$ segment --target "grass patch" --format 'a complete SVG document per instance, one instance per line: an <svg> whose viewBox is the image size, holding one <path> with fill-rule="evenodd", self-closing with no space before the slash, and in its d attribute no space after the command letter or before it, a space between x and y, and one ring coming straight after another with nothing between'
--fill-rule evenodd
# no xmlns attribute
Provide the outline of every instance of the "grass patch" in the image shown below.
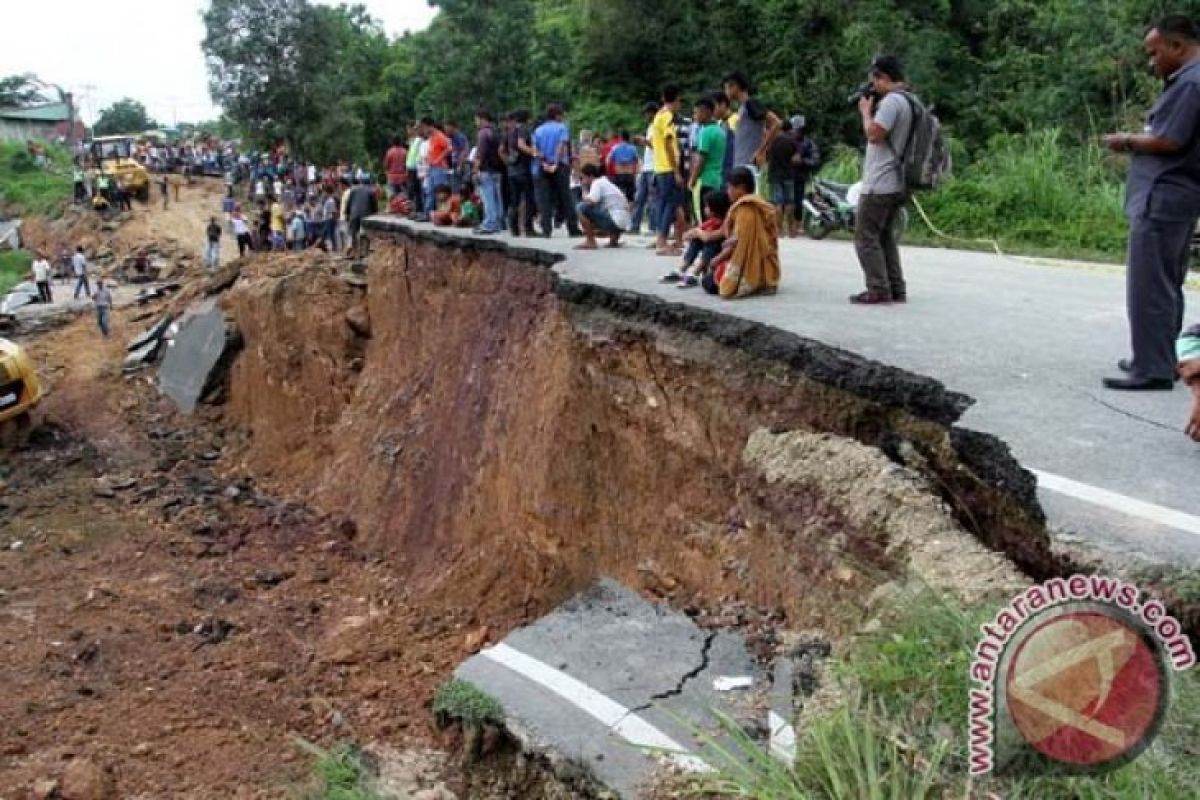
<svg viewBox="0 0 1200 800"><path fill-rule="evenodd" d="M6 292L14 285L28 279L29 268L32 263L32 254L24 250L12 251L0 250L0 294Z"/></svg>
<svg viewBox="0 0 1200 800"><path fill-rule="evenodd" d="M1175 699L1159 738L1139 759L1114 772L1098 777L996 777L981 781L968 779L966 729L969 661L978 638L978 625L995 611L987 607L968 608L928 591L901 601L879 631L859 639L829 671L850 699L829 716L810 722L800 733L797 762L791 766L775 762L731 720L721 716L723 729L734 748L724 748L706 736L702 752L718 772L691 780L688 788L697 795L752 798L756 800L888 800L892 798L993 797L1027 800L1062 797L1083 800L1192 797L1200 783L1200 674L1195 670L1175 677Z"/></svg>
<svg viewBox="0 0 1200 800"><path fill-rule="evenodd" d="M996 240L1004 252L1012 254L1117 262L1124 260L1128 228L1123 209L1126 162L1104 154L1100 149L1067 142L1059 129L1052 129L1030 135L997 137L970 162L964 153L955 151L955 173L936 191L918 195L934 226L954 239L948 240L936 234L915 213L903 239L906 243L968 249L993 250L989 240ZM846 184L861 178L861 153L841 146L820 175Z"/></svg>
<svg viewBox="0 0 1200 800"><path fill-rule="evenodd" d="M54 218L60 216L72 195L71 158L65 147L47 146L48 165L38 166L29 155L22 143L0 142L0 206L11 216L34 215Z"/></svg>
<svg viewBox="0 0 1200 800"><path fill-rule="evenodd" d="M340 745L330 750L325 750L309 742L298 740L299 746L314 757L312 771L314 788L302 795L303 800L383 800L372 786L372 771L368 768L361 749L353 745Z"/></svg>
<svg viewBox="0 0 1200 800"><path fill-rule="evenodd" d="M452 679L440 687L433 698L432 712L442 723L459 722L466 728L479 728L486 724L502 725L504 718L504 711L499 702L469 682L457 679Z"/></svg>

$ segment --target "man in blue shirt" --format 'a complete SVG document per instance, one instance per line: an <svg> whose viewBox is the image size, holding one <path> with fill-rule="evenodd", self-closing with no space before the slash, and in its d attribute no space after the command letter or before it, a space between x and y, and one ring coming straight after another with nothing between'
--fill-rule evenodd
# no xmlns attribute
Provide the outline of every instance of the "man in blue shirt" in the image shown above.
<svg viewBox="0 0 1200 800"><path fill-rule="evenodd" d="M1127 184L1126 213L1131 225L1127 279L1127 308L1131 332L1132 357L1117 362L1127 376L1103 380L1108 389L1138 391L1173 390L1176 365L1174 343L1183 325L1184 303L1183 287L1188 271L1190 239L1200 213L1200 36L1194 23L1185 16L1168 16L1153 27L1144 39L1152 70L1165 80L1165 90L1151 111L1144 134L1115 133L1104 137L1104 145L1111 150L1133 154Z"/></svg>
<svg viewBox="0 0 1200 800"><path fill-rule="evenodd" d="M563 122L564 110L559 104L552 104L547 108L546 120L534 131L533 144L536 154L534 165L535 193L544 237L551 238L556 207L565 219L570 237L581 236L571 194L570 179L570 132L568 126Z"/></svg>

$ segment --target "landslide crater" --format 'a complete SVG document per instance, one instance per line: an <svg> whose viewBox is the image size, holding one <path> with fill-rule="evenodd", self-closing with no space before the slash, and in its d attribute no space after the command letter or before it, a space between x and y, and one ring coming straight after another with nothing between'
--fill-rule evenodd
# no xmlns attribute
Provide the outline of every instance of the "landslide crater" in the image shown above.
<svg viewBox="0 0 1200 800"><path fill-rule="evenodd" d="M686 607L738 598L834 632L847 628L871 589L914 569L930 582L973 595L1010 589L1020 580L997 549L1034 577L1055 571L1031 479L994 439L953 426L970 401L936 383L769 327L693 308L561 279L546 253L419 232L399 223L376 223L367 280L314 265L280 276L246 276L225 298L246 344L230 375L230 414L246 435L240 458L261 480L352 519L363 543L400 568L412 592L478 607L481 617L530 618L606 574Z"/></svg>

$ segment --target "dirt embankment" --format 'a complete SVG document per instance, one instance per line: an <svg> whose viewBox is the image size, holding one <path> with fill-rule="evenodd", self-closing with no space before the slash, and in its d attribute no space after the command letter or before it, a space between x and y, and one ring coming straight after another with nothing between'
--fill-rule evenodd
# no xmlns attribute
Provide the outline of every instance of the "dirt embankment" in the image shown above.
<svg viewBox="0 0 1200 800"><path fill-rule="evenodd" d="M1028 494L1032 484L1000 446L949 427L969 402L938 384L750 323L560 280L539 261L544 255L402 236L375 240L367 293L316 270L287 278L243 281L227 300L246 342L231 380L231 419L250 436L240 453L246 468L275 487L352 516L368 545L391 560L419 594L478 607L498 627L543 611L603 573L687 607L712 608L732 598L773 610L796 624L842 631L869 590L911 568L923 540L949 537L955 552L942 554L961 568L927 578L975 594L1014 585L1014 574L959 527L936 499L945 497L985 542L1007 546L1031 572L1048 569L1046 541ZM761 454L746 447L752 436L788 433L834 436L831 447L795 457L815 459L783 481L769 479ZM904 471L882 457L846 481L916 486L907 500L890 490L873 497L854 484L827 480L816 464L865 445L884 448L912 468ZM929 500L931 515L904 526L890 525L917 494Z"/></svg>

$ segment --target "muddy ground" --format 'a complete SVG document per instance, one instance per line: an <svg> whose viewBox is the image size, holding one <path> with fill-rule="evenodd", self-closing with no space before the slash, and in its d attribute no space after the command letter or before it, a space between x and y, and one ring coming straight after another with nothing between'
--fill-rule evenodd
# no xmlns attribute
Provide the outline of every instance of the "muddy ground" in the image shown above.
<svg viewBox="0 0 1200 800"><path fill-rule="evenodd" d="M361 553L348 524L256 490L253 479L230 470L220 411L189 421L176 414L151 384L152 373L120 374L123 345L149 322L134 322L147 308L120 310L113 340L101 339L89 314L25 342L50 390L37 418L41 425L24 449L4 454L0 472L0 668L5 683L0 708L0 798L23 798L38 780L57 780L73 760L85 759L112 773L117 797L281 797L306 777L309 758L295 746L293 735L323 743L387 740L397 746L432 741L425 702L480 628L471 611L450 605L413 612L402 584L384 562ZM131 250L146 244L198 242L205 214L220 201L216 186L188 190L168 212L141 207L112 237L113 248ZM65 240L85 227L102 236L94 220L73 221Z"/></svg>

